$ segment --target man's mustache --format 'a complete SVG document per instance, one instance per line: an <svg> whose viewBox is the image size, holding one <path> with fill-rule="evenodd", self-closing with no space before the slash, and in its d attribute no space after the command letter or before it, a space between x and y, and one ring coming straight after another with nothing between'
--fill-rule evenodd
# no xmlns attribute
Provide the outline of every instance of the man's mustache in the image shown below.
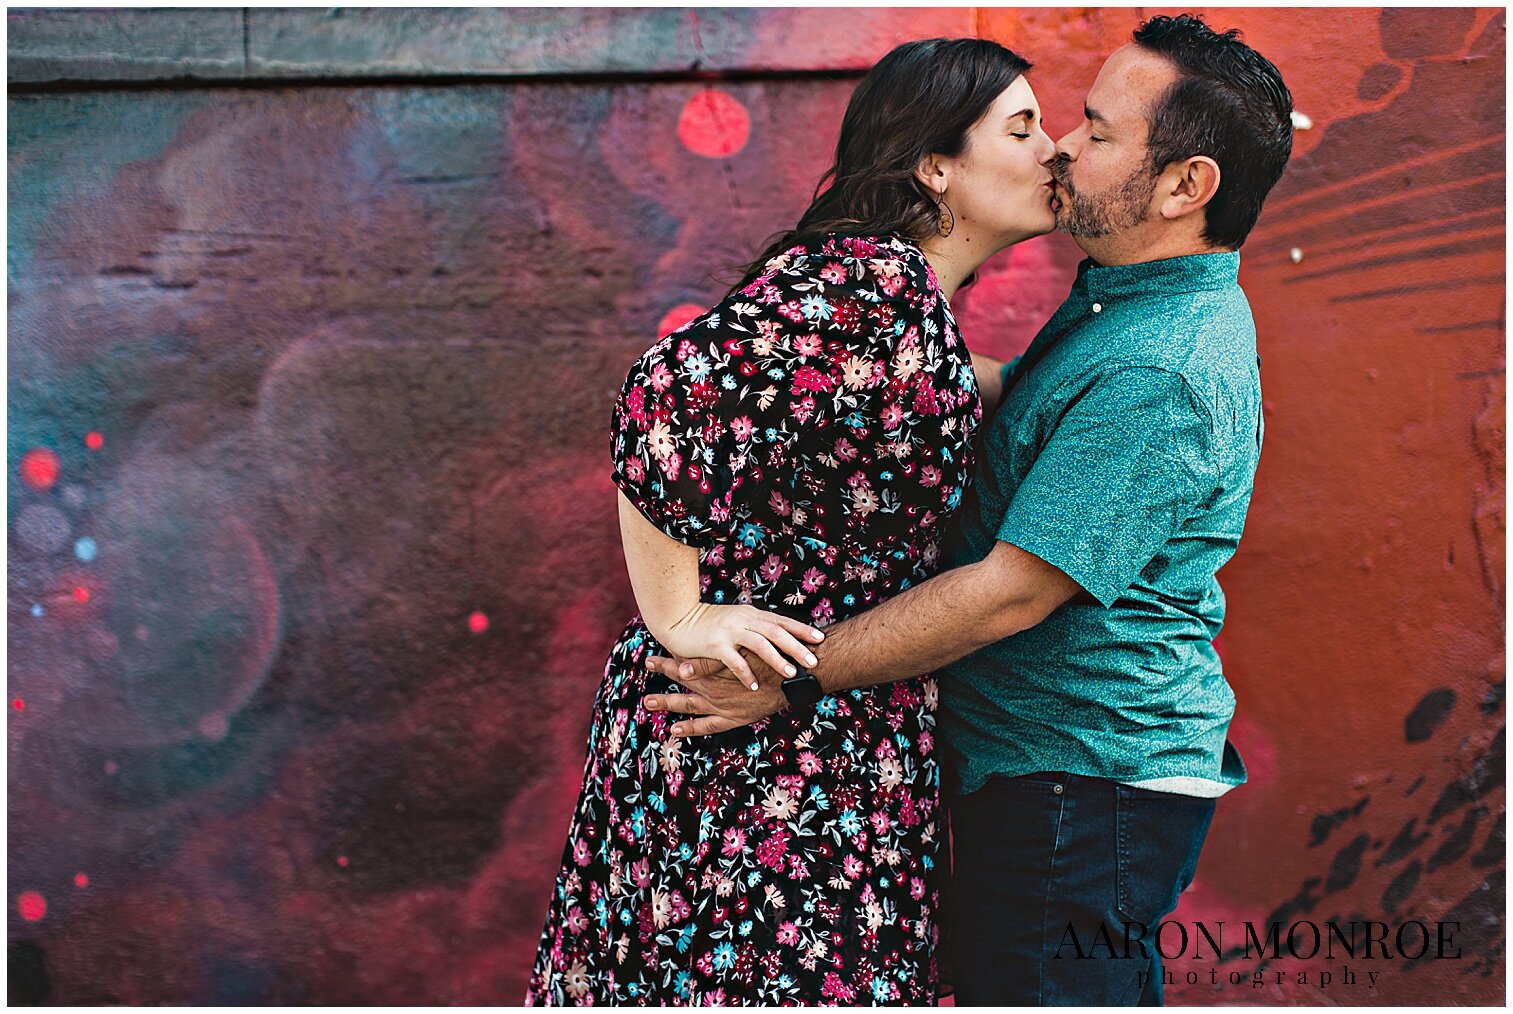
<svg viewBox="0 0 1513 1014"><path fill-rule="evenodd" d="M1059 152L1044 164L1058 184L1069 192L1073 190L1069 182L1069 167L1072 159L1065 153Z"/></svg>

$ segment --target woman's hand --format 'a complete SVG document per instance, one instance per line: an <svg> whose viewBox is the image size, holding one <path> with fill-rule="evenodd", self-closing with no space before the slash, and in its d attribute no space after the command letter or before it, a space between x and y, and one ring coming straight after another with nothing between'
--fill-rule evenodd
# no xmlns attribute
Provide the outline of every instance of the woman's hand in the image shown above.
<svg viewBox="0 0 1513 1014"><path fill-rule="evenodd" d="M761 687L740 649L747 648L780 674L795 675L794 662L808 667L817 664L817 658L799 638L818 644L825 635L809 624L747 605L717 605L700 602L672 624L658 639L668 651L684 659L704 658L719 661L745 685L755 692Z"/></svg>

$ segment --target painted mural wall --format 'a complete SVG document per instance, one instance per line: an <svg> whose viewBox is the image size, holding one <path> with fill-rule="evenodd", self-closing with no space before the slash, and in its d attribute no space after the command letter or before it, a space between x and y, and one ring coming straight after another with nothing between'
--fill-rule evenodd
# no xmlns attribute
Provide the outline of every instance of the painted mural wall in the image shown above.
<svg viewBox="0 0 1513 1014"><path fill-rule="evenodd" d="M721 281L807 203L859 72L905 38L980 33L1025 53L1053 137L1073 128L1100 61L1152 10L368 10L10 11L8 306L9 978L12 1003L518 1003L579 782L590 703L612 638L634 610L618 542L608 459L610 398L637 353L724 292ZM1504 983L1504 474L1505 22L1501 10L1208 10L1278 64L1310 124L1243 255L1241 276L1258 321L1268 434L1244 545L1222 574L1230 615L1219 644L1239 705L1233 731L1252 781L1223 799L1194 884L1174 918L1190 921L1455 921L1460 959L1259 960L1231 946L1174 960L1170 1004L1501 1003ZM1005 253L958 303L968 342L1001 357L1020 351L1066 293L1079 254L1065 237L1045 237Z"/></svg>

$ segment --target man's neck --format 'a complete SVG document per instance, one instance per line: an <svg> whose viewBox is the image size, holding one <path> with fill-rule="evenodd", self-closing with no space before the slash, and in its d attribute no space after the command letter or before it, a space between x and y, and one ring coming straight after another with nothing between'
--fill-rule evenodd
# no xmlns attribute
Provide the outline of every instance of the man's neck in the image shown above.
<svg viewBox="0 0 1513 1014"><path fill-rule="evenodd" d="M1151 236L1147 233L1131 231L1098 237L1074 237L1079 247L1100 266L1130 265L1193 255L1229 252L1229 248L1211 245L1198 238L1184 235Z"/></svg>

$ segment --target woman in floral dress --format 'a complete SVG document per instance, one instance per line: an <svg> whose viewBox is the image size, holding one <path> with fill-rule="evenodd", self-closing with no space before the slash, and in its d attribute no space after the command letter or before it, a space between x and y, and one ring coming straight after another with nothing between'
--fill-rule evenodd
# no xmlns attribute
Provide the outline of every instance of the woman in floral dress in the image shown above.
<svg viewBox="0 0 1513 1014"><path fill-rule="evenodd" d="M936 573L943 524L963 499L984 398L996 401L999 363L968 352L946 299L992 252L1055 227L1044 161L1052 153L1019 57L989 41L965 39L907 43L886 56L857 87L846 114L830 185L720 304L650 348L631 368L614 406L612 449L628 563L641 614L626 626L612 650L594 706L583 783L529 986L530 1004L833 1004L934 1003L937 989L936 873L943 859L933 677L919 676L830 696L714 738L672 737L673 715L645 710L643 696L680 689L643 666L651 654L722 657L746 680L737 650L745 646L779 667L803 662L817 629L866 609Z"/></svg>

